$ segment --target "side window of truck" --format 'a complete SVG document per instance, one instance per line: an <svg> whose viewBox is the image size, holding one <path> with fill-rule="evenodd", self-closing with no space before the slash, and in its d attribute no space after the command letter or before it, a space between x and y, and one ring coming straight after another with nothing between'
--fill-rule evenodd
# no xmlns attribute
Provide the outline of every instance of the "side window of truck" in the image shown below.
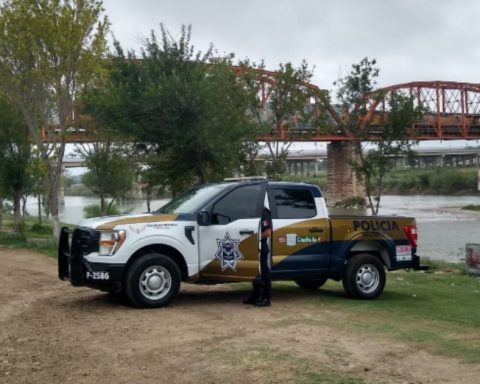
<svg viewBox="0 0 480 384"><path fill-rule="evenodd" d="M307 189L283 187L281 188L275 188L270 191L272 195L275 206L275 208L272 212L273 218L280 219L294 219L311 218L316 216L316 207L314 198L311 192Z"/></svg>
<svg viewBox="0 0 480 384"><path fill-rule="evenodd" d="M239 219L252 218L260 218L263 201L263 199L260 199L260 194L263 189L261 185L251 185L249 186L241 187L234 190L229 193L220 200L213 206L212 215L212 224L224 225Z"/></svg>

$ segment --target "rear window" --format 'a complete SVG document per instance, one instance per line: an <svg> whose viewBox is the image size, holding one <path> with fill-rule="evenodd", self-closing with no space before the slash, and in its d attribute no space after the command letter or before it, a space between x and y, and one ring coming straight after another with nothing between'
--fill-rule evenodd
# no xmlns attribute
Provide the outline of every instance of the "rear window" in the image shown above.
<svg viewBox="0 0 480 384"><path fill-rule="evenodd" d="M276 209L272 212L273 218L280 219L292 219L311 218L316 216L316 207L314 198L310 190L301 188L282 187L282 188L273 188L270 193L272 193Z"/></svg>

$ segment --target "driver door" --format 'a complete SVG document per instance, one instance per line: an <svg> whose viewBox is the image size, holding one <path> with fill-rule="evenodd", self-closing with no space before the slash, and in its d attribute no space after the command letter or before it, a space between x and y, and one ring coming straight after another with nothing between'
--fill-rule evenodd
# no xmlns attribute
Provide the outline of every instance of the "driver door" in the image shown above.
<svg viewBox="0 0 480 384"><path fill-rule="evenodd" d="M259 232L259 223L265 199L266 182L256 184L240 185L218 199L208 208L210 220L209 225L199 226L199 262L201 279L217 281L242 281L254 278L258 272Z"/></svg>

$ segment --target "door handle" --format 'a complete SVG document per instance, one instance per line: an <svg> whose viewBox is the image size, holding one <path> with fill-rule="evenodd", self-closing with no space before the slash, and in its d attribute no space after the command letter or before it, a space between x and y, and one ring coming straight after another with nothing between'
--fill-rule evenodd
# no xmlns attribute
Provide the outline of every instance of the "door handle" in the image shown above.
<svg viewBox="0 0 480 384"><path fill-rule="evenodd" d="M320 233L324 231L323 228L319 227L311 227L310 229L309 227L309 232L312 233Z"/></svg>
<svg viewBox="0 0 480 384"><path fill-rule="evenodd" d="M241 230L239 231L240 235L250 235L254 234L254 231L252 230L248 230L244 229L246 230Z"/></svg>

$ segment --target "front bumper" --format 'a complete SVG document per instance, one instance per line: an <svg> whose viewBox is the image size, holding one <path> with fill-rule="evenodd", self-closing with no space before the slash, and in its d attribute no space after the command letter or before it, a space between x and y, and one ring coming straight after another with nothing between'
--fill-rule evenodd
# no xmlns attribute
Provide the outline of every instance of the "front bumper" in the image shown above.
<svg viewBox="0 0 480 384"><path fill-rule="evenodd" d="M121 264L103 263L96 263L88 262L83 256L87 254L95 247L94 243L98 241L98 233L90 229L74 229L71 242L69 238L72 233L67 227L62 227L60 233L58 251L58 275L61 280L70 280L71 284L75 286L89 286L108 289L112 286L118 286L122 281L125 269L125 265Z"/></svg>

